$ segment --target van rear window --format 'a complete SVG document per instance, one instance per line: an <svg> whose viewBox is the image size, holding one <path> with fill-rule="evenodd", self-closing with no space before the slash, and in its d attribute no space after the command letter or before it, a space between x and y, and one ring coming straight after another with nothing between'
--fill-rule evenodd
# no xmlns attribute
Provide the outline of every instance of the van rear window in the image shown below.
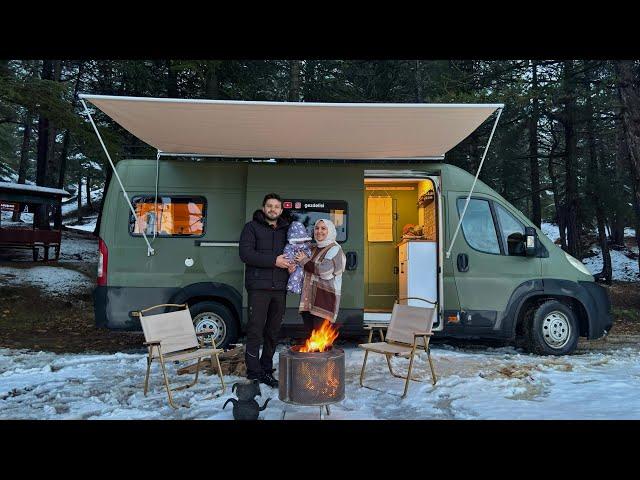
<svg viewBox="0 0 640 480"><path fill-rule="evenodd" d="M295 220L301 222L305 227L310 237L313 238L314 232L314 226L316 221L323 218L328 218L336 226L336 242L343 242L347 240L348 209L348 205L346 201L338 200L320 200L298 199L283 199L283 209L288 210Z"/></svg>
<svg viewBox="0 0 640 480"><path fill-rule="evenodd" d="M157 236L164 237L198 237L204 235L206 211L206 198L199 196L158 196L158 203L155 204L155 195L149 196L136 196L131 199L135 212L135 216L130 213L129 218L129 234L136 236L141 236L143 232L147 235L153 235L155 227Z"/></svg>

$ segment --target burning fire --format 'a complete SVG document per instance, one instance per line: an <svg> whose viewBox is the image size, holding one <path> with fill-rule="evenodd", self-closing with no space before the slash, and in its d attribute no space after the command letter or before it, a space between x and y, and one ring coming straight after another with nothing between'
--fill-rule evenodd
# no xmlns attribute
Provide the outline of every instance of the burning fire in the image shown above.
<svg viewBox="0 0 640 480"><path fill-rule="evenodd" d="M338 332L332 325L329 320L325 319L319 330L313 330L310 338L306 340L305 345L300 348L299 352L323 352L333 345L333 343L338 336Z"/></svg>

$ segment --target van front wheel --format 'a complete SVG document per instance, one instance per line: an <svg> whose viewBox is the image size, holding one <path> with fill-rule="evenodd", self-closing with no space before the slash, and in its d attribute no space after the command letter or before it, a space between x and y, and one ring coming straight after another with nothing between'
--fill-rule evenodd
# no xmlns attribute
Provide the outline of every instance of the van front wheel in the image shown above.
<svg viewBox="0 0 640 480"><path fill-rule="evenodd" d="M579 334L578 322L574 313L567 305L555 300L551 300L543 303L526 317L525 336L527 347L530 352L543 355L566 355L574 351L577 345Z"/></svg>
<svg viewBox="0 0 640 480"><path fill-rule="evenodd" d="M231 344L236 342L238 337L238 328L235 318L226 306L214 301L203 301L190 306L190 310L196 332L200 332L204 330L214 330L213 337L217 348L226 348ZM210 343L211 336L205 336L205 343Z"/></svg>

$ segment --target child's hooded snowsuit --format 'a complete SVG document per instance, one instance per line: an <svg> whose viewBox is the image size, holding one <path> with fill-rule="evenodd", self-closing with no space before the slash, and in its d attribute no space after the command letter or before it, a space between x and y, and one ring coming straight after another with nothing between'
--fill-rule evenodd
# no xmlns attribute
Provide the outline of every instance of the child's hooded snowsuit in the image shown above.
<svg viewBox="0 0 640 480"><path fill-rule="evenodd" d="M312 254L309 242L311 239L302 223L294 221L292 221L287 234L288 243L284 248L284 254L286 259L294 260L295 255L300 251L304 252L309 258ZM296 294L300 294L302 290L303 279L304 275L302 266L298 265L294 272L290 274L287 286L287 290Z"/></svg>

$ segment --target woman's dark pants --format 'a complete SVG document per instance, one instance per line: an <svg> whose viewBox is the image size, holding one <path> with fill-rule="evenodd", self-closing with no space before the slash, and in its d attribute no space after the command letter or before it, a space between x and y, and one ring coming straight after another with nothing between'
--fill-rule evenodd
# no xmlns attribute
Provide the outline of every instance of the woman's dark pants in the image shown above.
<svg viewBox="0 0 640 480"><path fill-rule="evenodd" d="M316 330L320 328L323 322L323 318L314 315L307 311L303 311L301 314L307 334L308 339L312 333L312 330L316 329Z"/></svg>

